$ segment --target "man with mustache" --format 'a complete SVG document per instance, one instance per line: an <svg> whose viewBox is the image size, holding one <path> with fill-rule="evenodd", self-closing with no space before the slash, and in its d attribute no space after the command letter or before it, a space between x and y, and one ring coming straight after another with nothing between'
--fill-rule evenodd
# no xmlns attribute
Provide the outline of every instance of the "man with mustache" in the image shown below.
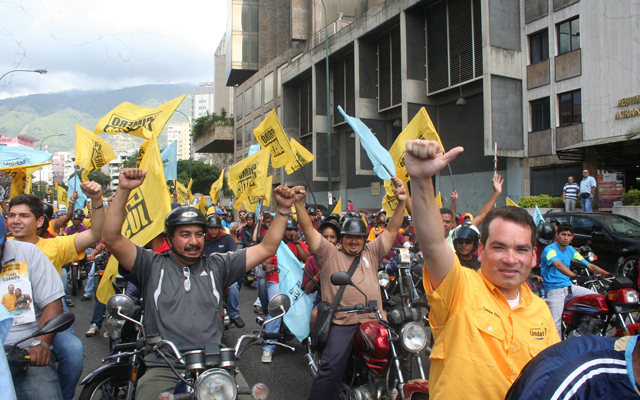
<svg viewBox="0 0 640 400"><path fill-rule="evenodd" d="M191 207L179 207L170 212L165 219L165 236L171 251L159 255L136 245L120 233L126 214L126 205L131 191L140 186L145 179L146 171L133 168L125 168L120 172L119 185L109 211L109 218L105 223L102 240L119 262L119 273L141 289L143 294L145 314L145 328L147 335L160 334L162 338L173 342L181 352L200 349L206 344L220 344L224 330L221 316L223 289L230 286L247 272L276 252L284 233L288 215L294 200L294 190L280 185L274 190L273 197L278 203L277 212L269 230L259 244L233 252L202 257L207 225L205 217L198 209ZM167 365L165 361L154 353L145 355L146 373L139 381L136 391L136 400L156 400L162 392L172 392L179 379Z"/></svg>

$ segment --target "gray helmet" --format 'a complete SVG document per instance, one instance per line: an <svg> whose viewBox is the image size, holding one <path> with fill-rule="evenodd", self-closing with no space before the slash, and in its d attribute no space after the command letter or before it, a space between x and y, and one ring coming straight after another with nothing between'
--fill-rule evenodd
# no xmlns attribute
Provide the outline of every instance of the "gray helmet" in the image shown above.
<svg viewBox="0 0 640 400"><path fill-rule="evenodd" d="M192 207L178 207L170 212L165 219L165 233L167 236L171 236L175 230L177 226L184 225L201 225L204 231L207 227L207 222L205 217L199 209Z"/></svg>
<svg viewBox="0 0 640 400"><path fill-rule="evenodd" d="M251 219L255 221L256 219L256 217L255 213L251 212L250 212L245 215L245 219Z"/></svg>
<svg viewBox="0 0 640 400"><path fill-rule="evenodd" d="M210 214L206 219L207 227L211 228L216 227L221 227L222 223L219 216L215 214Z"/></svg>
<svg viewBox="0 0 640 400"><path fill-rule="evenodd" d="M478 230L474 225L467 223L459 226L454 229L452 235L452 239L454 243L458 240L462 239L471 241L474 245L474 249L471 251L475 251L478 245L480 237L480 234Z"/></svg>
<svg viewBox="0 0 640 400"><path fill-rule="evenodd" d="M343 223L341 231L341 235L365 236L368 236L368 232L367 232L365 223L360 219L353 218L349 218Z"/></svg>
<svg viewBox="0 0 640 400"><path fill-rule="evenodd" d="M537 231L538 239L541 243L546 244L550 244L554 242L556 234L555 226L550 221L539 226Z"/></svg>
<svg viewBox="0 0 640 400"><path fill-rule="evenodd" d="M77 210L74 210L73 215L73 219L77 219L84 220L85 216L84 213L85 212L81 209Z"/></svg>
<svg viewBox="0 0 640 400"><path fill-rule="evenodd" d="M293 218L288 218L286 226L286 230L296 230L296 232L298 228L297 223Z"/></svg>

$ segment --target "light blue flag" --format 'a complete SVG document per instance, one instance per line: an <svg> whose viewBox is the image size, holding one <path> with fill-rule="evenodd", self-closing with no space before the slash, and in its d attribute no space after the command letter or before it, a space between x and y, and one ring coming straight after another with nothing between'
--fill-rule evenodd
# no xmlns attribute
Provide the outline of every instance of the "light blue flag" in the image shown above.
<svg viewBox="0 0 640 400"><path fill-rule="evenodd" d="M25 166L35 164L45 163L52 159L52 154L50 153L28 148L8 146L0 146L0 168Z"/></svg>
<svg viewBox="0 0 640 400"><path fill-rule="evenodd" d="M16 397L10 370L4 351L0 355L0 393L2 393L4 398L8 400L15 400ZM7 310L4 305L0 304L0 343L4 344L12 325L13 319Z"/></svg>
<svg viewBox="0 0 640 400"><path fill-rule="evenodd" d="M250 156L254 154L260 150L261 149L261 145L259 144L253 144L255 145L251 145L248 152L248 156Z"/></svg>
<svg viewBox="0 0 640 400"><path fill-rule="evenodd" d="M281 242L276 254L279 273L279 284L280 292L289 295L291 302L291 307L283 319L288 328L297 338L301 342L310 335L310 319L316 294L306 295L301 287L303 273L303 265L284 242Z"/></svg>
<svg viewBox="0 0 640 400"><path fill-rule="evenodd" d="M177 180L177 141L173 141L161 154L162 162L163 160L165 179L168 180Z"/></svg>
<svg viewBox="0 0 640 400"><path fill-rule="evenodd" d="M68 182L68 193L70 197L72 192L76 190L78 194L78 198L75 203L75 210L84 209L87 197L82 191L80 185L81 181L75 173L72 178Z"/></svg>
<svg viewBox="0 0 640 400"><path fill-rule="evenodd" d="M359 119L347 115L340 106L337 107L340 112L357 135L361 143L373 165L377 176L381 179L388 181L396 174L394 162L390 154L379 142L368 127Z"/></svg>
<svg viewBox="0 0 640 400"><path fill-rule="evenodd" d="M533 218L536 225L537 226L539 226L545 222L540 210L539 209L537 205L535 205L535 209Z"/></svg>

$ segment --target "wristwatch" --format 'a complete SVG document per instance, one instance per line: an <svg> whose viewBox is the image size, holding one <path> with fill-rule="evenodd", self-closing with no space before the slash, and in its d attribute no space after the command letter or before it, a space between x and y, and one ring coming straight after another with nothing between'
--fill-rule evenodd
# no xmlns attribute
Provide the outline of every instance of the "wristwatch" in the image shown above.
<svg viewBox="0 0 640 400"><path fill-rule="evenodd" d="M52 346L38 339L35 339L31 342L30 347L32 348L37 346L41 346L45 348L50 350L51 347Z"/></svg>

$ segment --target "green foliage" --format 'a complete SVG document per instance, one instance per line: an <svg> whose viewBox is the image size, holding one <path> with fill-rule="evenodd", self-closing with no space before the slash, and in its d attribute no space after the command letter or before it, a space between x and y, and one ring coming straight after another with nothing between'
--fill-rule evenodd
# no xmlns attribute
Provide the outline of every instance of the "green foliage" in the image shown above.
<svg viewBox="0 0 640 400"><path fill-rule="evenodd" d="M632 189L622 195L622 204L625 206L640 206L640 190L636 189Z"/></svg>
<svg viewBox="0 0 640 400"><path fill-rule="evenodd" d="M137 160L139 152L139 149L132 154L133 155L128 156L122 164L120 169L127 168L136 168Z"/></svg>
<svg viewBox="0 0 640 400"><path fill-rule="evenodd" d="M191 190L193 194L200 193L208 195L212 184L220 176L220 169L216 166L206 164L200 161L192 161L191 168L191 176L193 179L193 184ZM186 187L189 180L189 160L180 160L177 165L178 175L178 180L182 182ZM228 190L226 178L225 176L223 187Z"/></svg>
<svg viewBox="0 0 640 400"><path fill-rule="evenodd" d="M562 197L552 197L544 194L537 196L521 196L519 202L519 206L525 208L534 208L536 205L540 208L562 208L564 205Z"/></svg>
<svg viewBox="0 0 640 400"><path fill-rule="evenodd" d="M210 115L208 114L197 119L196 119L192 129L192 135L194 139L199 137L209 130L214 126L218 126L233 125L233 120L226 117L227 113L223 107L219 115L215 113Z"/></svg>
<svg viewBox="0 0 640 400"><path fill-rule="evenodd" d="M102 188L103 193L109 190L111 178L98 170L99 171L94 171L90 173L89 174L88 176L89 180L94 181L100 184Z"/></svg>

